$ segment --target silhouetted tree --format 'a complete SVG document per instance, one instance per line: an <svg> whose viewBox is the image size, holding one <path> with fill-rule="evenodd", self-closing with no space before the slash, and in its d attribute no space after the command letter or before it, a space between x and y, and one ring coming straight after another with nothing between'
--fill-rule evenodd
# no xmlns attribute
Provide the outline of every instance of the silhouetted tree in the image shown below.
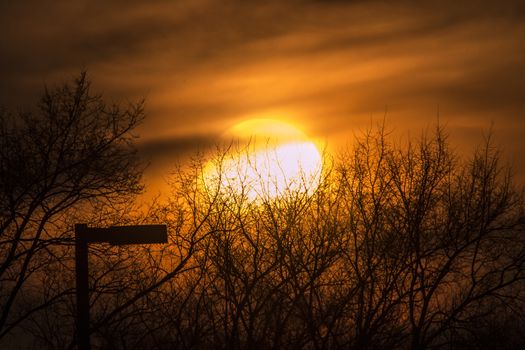
<svg viewBox="0 0 525 350"><path fill-rule="evenodd" d="M50 266L61 270L71 256L63 247L71 242L71 225L74 218L85 218L92 207L102 205L111 206L126 202L142 189L140 182L143 166L137 157L132 143L134 130L144 118L142 101L123 108L115 104L107 105L100 95L92 94L86 74L82 73L74 82L52 90L46 90L35 112L28 112L12 115L2 110L0 119L0 339L6 336L11 330L33 314L59 301L64 296L73 292L71 283L59 289L47 288L54 283L46 272Z"/></svg>
<svg viewBox="0 0 525 350"><path fill-rule="evenodd" d="M139 177L141 168L133 154L129 133L143 116L140 104L123 111L105 106L98 96L91 96L84 75L71 87L45 93L39 117L27 115L18 123L4 114L2 137L2 248L1 300L5 316L1 328L4 336L23 324L36 338L35 345L50 348L73 348L72 281L69 241L71 220L88 221L94 224L165 222L169 227L169 244L162 246L111 247L106 245L91 245L90 274L93 344L104 349L412 349L491 349L499 344L518 349L524 342L525 219L522 192L514 186L508 168L501 165L501 156L489 139L468 158L461 158L452 151L441 127L417 140L395 143L382 127L356 138L353 148L324 164L319 182L290 186L275 198L263 190L253 199L252 181L267 182L258 188L269 189L267 173L254 177L246 178L246 149L231 147L206 158L200 157L173 173L170 194L144 212L133 212L127 199L140 190ZM230 168L242 163L237 174Z"/></svg>
<svg viewBox="0 0 525 350"><path fill-rule="evenodd" d="M487 316L493 317L500 310L522 309L522 301L525 255L523 200L521 192L513 187L508 170L499 164L500 156L489 140L468 160L461 160L450 151L443 130L438 128L432 137L423 137L417 144L412 141L404 146L394 146L381 130L378 134L369 134L357 141L353 153L346 157L341 166L342 183L346 189L347 216L350 220L348 235L352 238L345 253L349 274L357 283L354 287L350 284L348 301L355 319L351 324L355 331L353 346L359 348L405 347L413 349L456 347L455 338L466 339L469 332L475 331L476 320L482 323Z"/></svg>
<svg viewBox="0 0 525 350"><path fill-rule="evenodd" d="M178 330L166 336L181 348L306 348L322 349L339 348L366 349L405 348L414 349L458 347L476 331L476 325L497 317L497 310L518 310L522 310L524 266L523 207L521 192L513 187L506 168L499 165L500 156L488 141L468 159L462 160L451 151L442 129L437 128L435 134L401 145L393 144L382 128L356 140L354 148L331 166L326 167L321 184L312 192L290 192L278 198L269 198L263 194L254 201L236 180L233 188L222 178L216 179L216 186L192 186L189 198L194 208L208 208L213 197L213 209L204 220L210 234L204 239L196 261L198 267L187 282L187 293L180 290L183 283L177 285L177 291L166 292L172 299L165 313L165 327ZM226 155L217 156L216 167L224 166Z"/></svg>

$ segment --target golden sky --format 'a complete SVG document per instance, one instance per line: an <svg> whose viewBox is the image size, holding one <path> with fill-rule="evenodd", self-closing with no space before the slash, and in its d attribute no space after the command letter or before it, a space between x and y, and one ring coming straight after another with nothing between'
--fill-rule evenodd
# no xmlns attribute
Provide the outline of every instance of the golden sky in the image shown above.
<svg viewBox="0 0 525 350"><path fill-rule="evenodd" d="M67 81L82 69L88 70L95 88L108 98L124 102L142 97L147 101L147 120L141 129L142 147L148 154L172 157L188 154L200 147L218 142L225 131L239 121L255 117L281 119L299 127L309 136L325 140L332 146L344 144L354 135L385 115L390 128L403 134L420 135L422 128L432 126L438 115L442 124L446 125L452 141L460 149L471 147L492 124L498 141L523 179L525 172L525 3L521 1L223 1L199 0L169 1L2 1L0 10L0 105L17 109L35 101L45 84Z"/></svg>

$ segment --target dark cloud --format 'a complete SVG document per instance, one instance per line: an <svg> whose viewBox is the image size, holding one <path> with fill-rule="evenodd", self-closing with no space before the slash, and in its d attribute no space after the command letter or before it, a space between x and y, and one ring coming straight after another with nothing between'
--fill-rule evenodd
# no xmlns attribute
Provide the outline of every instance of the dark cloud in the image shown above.
<svg viewBox="0 0 525 350"><path fill-rule="evenodd" d="M189 154L205 151L211 147L219 144L221 140L220 135L187 135L183 137L178 137L161 139L153 138L143 142L140 142L136 145L140 155L147 159L159 157L184 157Z"/></svg>

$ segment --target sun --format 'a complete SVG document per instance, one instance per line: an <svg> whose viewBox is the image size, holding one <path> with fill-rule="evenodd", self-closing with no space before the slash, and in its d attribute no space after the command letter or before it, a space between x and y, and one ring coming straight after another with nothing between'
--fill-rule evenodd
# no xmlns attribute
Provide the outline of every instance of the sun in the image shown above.
<svg viewBox="0 0 525 350"><path fill-rule="evenodd" d="M272 119L249 119L233 126L224 135L227 139L234 140L237 146L219 164L211 162L205 167L205 183L208 188L219 188L222 192L245 197L250 200L278 198L288 194L300 192L305 193L312 193L317 187L319 183L322 165L321 153L315 143L311 140L298 128L288 123Z"/></svg>

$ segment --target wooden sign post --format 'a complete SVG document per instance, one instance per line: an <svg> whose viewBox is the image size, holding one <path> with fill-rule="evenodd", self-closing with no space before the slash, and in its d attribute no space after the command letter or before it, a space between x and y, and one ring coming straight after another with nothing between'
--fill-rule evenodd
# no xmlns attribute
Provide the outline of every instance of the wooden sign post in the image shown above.
<svg viewBox="0 0 525 350"><path fill-rule="evenodd" d="M85 224L75 224L75 254L76 276L76 299L77 303L76 338L79 350L90 350L89 309L88 257L88 243L108 243L114 245L144 244L167 243L167 229L166 225L147 225L125 226L115 226L107 228L90 228Z"/></svg>

